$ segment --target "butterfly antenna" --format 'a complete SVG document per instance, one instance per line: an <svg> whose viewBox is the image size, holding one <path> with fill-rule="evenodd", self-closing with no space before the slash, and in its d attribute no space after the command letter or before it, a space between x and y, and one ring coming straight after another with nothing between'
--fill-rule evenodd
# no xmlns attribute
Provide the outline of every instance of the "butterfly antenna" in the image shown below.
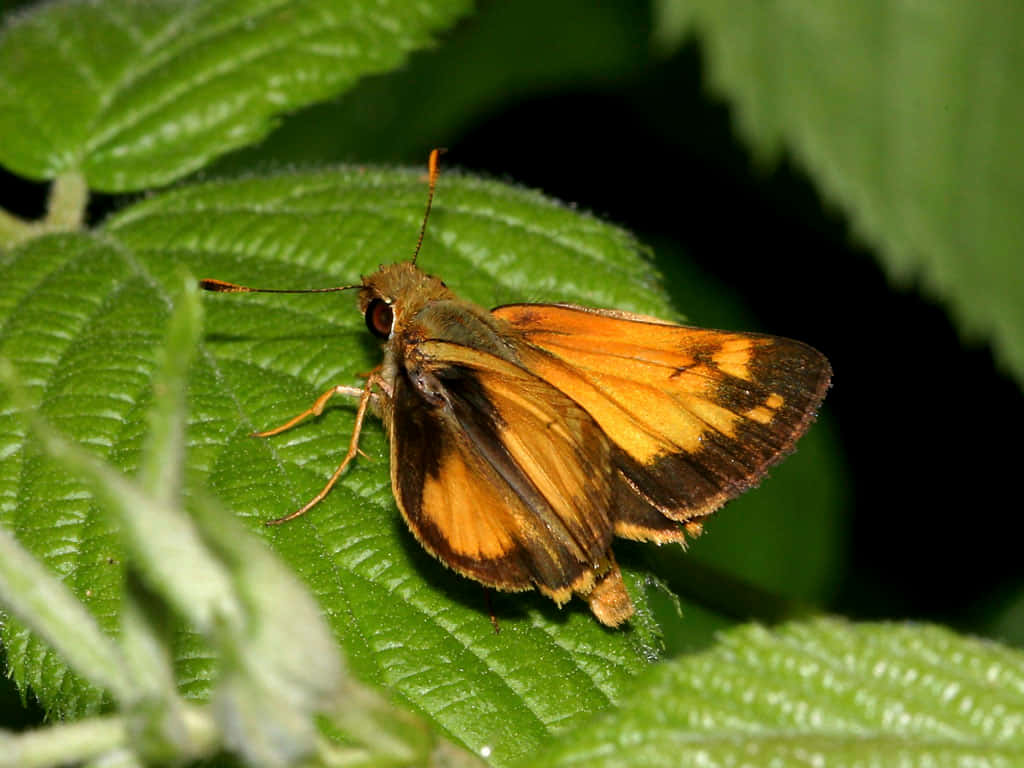
<svg viewBox="0 0 1024 768"><path fill-rule="evenodd" d="M278 289L256 288L214 279L200 279L199 286L204 290L213 292L230 293L287 293L291 294L308 293L322 293L348 290L363 287L358 284L324 288L306 289ZM439 160L440 154L447 150L439 148L431 151L428 163L428 174L429 188L426 208L416 246L411 261L415 264L423 242L437 182L440 172Z"/></svg>
<svg viewBox="0 0 1024 768"><path fill-rule="evenodd" d="M203 279L198 283L201 289L213 292L234 293L321 293L341 291L362 287L359 285L348 285L324 288L304 289L275 289L255 288L232 283L214 279Z"/></svg>
<svg viewBox="0 0 1024 768"><path fill-rule="evenodd" d="M444 149L433 149L430 154L428 163L429 185L428 198L419 236L411 261L412 264L415 264L423 242L433 199L437 180L440 172L439 161L439 155L445 151Z"/></svg>

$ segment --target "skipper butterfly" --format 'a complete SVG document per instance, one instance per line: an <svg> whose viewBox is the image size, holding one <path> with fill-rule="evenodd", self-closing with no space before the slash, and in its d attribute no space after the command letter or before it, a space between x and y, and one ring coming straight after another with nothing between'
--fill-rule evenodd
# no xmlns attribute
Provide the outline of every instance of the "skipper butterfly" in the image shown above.
<svg viewBox="0 0 1024 768"><path fill-rule="evenodd" d="M323 489L303 508L270 524L293 520L323 499L358 452L359 435L368 409L382 419L389 439L392 488L402 516L423 547L450 568L489 587L509 592L536 588L561 606L575 594L586 600L595 617L606 626L619 626L635 612L611 548L615 536L661 544L699 535L705 517L759 481L807 429L829 385L832 371L824 355L802 343L772 336L691 328L636 314L564 304L510 304L489 311L459 297L440 280L416 266L439 173L438 149L430 154L428 203L412 260L382 267L356 285L308 290L256 289L212 279L200 281L203 289L219 292L322 292L355 289L368 331L383 342L383 361L368 376L364 387L334 386L308 409L283 425L256 435L269 438L320 412L335 394L359 397L355 425L347 454Z"/></svg>

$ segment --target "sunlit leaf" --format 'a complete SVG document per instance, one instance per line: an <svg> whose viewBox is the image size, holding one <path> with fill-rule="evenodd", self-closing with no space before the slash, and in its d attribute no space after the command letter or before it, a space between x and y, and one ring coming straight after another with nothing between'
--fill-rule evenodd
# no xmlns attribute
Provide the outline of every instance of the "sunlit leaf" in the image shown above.
<svg viewBox="0 0 1024 768"><path fill-rule="evenodd" d="M124 192L164 184L206 164L212 158L260 139L275 125L277 115L343 92L362 76L396 67L410 51L430 43L432 33L453 22L468 6L463 0L388 0L384 2L319 0L284 2L277 0L106 0L102 2L52 2L8 18L0 34L0 164L32 179L49 179L65 171L81 171L93 190Z"/></svg>

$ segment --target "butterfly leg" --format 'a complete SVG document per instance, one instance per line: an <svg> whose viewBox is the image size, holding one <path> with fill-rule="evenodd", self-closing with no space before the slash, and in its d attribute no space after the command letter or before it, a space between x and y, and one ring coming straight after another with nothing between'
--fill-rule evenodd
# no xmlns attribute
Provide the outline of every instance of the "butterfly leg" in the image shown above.
<svg viewBox="0 0 1024 768"><path fill-rule="evenodd" d="M250 433L254 437L268 437L276 435L291 428L309 416L320 416L328 400L336 394L342 394L354 397L362 397L366 388L338 385L321 394L310 408L281 425L268 431Z"/></svg>
<svg viewBox="0 0 1024 768"><path fill-rule="evenodd" d="M279 433L292 426L300 420L311 414L319 415L328 399L335 394L359 394L360 398L349 448L344 458L322 490L300 509L283 517L267 521L265 525L279 525L301 516L318 503L328 494L349 464L359 451L358 442L366 412L372 398L377 396L373 391L373 386L382 382L376 370L372 373L363 389L340 386L331 389L320 396L311 408L280 427L267 433L263 433L257 436L266 436Z"/></svg>
<svg viewBox="0 0 1024 768"><path fill-rule="evenodd" d="M499 622L494 610L492 602L492 591L489 587L484 586L485 601L492 626L494 630L495 634L500 634L500 629Z"/></svg>

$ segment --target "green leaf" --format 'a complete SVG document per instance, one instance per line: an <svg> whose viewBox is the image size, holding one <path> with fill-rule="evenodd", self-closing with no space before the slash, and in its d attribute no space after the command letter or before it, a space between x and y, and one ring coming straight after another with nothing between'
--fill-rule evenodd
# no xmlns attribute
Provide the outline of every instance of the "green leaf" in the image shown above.
<svg viewBox="0 0 1024 768"><path fill-rule="evenodd" d="M275 125L275 115L339 94L360 77L399 66L409 51L428 45L431 33L449 24L469 6L464 0L434 0L428 3L405 0L336 2L332 0L156 0L149 2L110 0L102 3L54 2L9 18L0 34L0 163L20 175L46 180L68 171L81 171L94 191L123 192L168 183L228 151L258 141Z"/></svg>
<svg viewBox="0 0 1024 768"><path fill-rule="evenodd" d="M127 698L133 690L134 682L124 668L124 661L118 649L110 639L101 633L93 617L59 580L38 563L5 531L0 528L0 604L25 621L72 665L83 672L92 682Z"/></svg>
<svg viewBox="0 0 1024 768"><path fill-rule="evenodd" d="M657 665L643 675L617 708L565 737L542 756L530 756L529 766L615 766L742 765L747 766L826 765L832 768L873 765L927 766L937 768L968 765L1011 766L1024 762L1024 654L999 645L965 638L935 626L868 624L858 625L832 620L787 625L773 631L749 625L723 634L713 650Z"/></svg>
<svg viewBox="0 0 1024 768"><path fill-rule="evenodd" d="M338 650L316 604L291 571L202 492L195 493L196 516L187 516L181 508L186 380L203 328L196 279L179 273L173 311L164 340L157 351L147 445L142 457L142 488L55 431L32 407L8 360L0 358L0 377L8 398L44 454L81 481L120 525L129 568L121 599L120 648L98 630L94 618L69 590L0 528L0 603L9 607L69 661L75 671L113 693L121 714L83 722L83 728L65 727L9 738L0 730L0 765L61 765L116 751L119 761L127 748L145 764L189 760L227 748L254 765L290 765L317 752L350 762L353 753L407 764L422 763L433 749L445 749L457 764L474 764L427 731L420 722L343 675ZM179 698L167 653L171 605L218 650L218 675L212 705L189 709ZM316 715L361 745L357 752L323 741Z"/></svg>
<svg viewBox="0 0 1024 768"><path fill-rule="evenodd" d="M610 3L594 3L589 0L517 0L511 3L479 3L469 23L459 25L438 49L416 53L407 64L380 77L366 78L336 101L319 104L288 118L264 143L226 157L216 169L234 173L259 167L343 161L354 156L364 161L415 161L429 148L424 142L455 142L470 127L487 121L501 105L524 102L533 96L557 93L560 89L605 88L646 66L645 24L639 23L637 3L621 0ZM458 143L451 146L457 157Z"/></svg>
<svg viewBox="0 0 1024 768"><path fill-rule="evenodd" d="M1024 280L1012 279L1021 273L1020 243L1024 240L1024 147L1024 102L1019 97L1019 73L1024 65L1024 6L1014 3L965 3L955 0L919 3L902 0L868 3L758 3L689 0L660 0L660 40L679 40L684 30L695 29L706 51L712 82L735 103L738 125L762 157L774 160L784 149L809 171L825 195L843 207L859 235L875 247L890 276L904 284L914 282L946 304L966 336L989 340L1002 363L1024 382Z"/></svg>
<svg viewBox="0 0 1024 768"><path fill-rule="evenodd" d="M248 433L280 423L308 407L316 395L337 383L354 384L380 360L380 350L367 333L350 293L306 296L207 295L206 334L189 372L184 466L186 495L197 500L211 488L251 531L266 538L314 591L357 676L381 687L454 739L504 765L615 702L635 674L660 652L654 586L633 558L623 558L628 585L639 607L632 630L608 631L597 624L579 601L561 611L538 594L492 596L502 633L494 634L483 589L430 559L403 525L391 498L386 443L378 423L369 421L360 444L365 452L325 500L301 519L274 529L262 523L297 508L319 490L340 460L353 425L354 405L334 402L324 415L270 440L252 439ZM0 263L0 352L21 370L32 404L56 427L126 474L138 473L149 437L147 419L172 299L180 293L181 267L196 275L275 287L349 284L381 263L406 259L414 246L426 195L422 172L343 168L184 187L130 206L93 235L45 236L12 251ZM443 177L419 265L442 276L462 295L487 306L515 300L566 300L674 316L649 265L627 233L529 192L452 173ZM104 630L116 627L122 587L119 538L83 486L42 456L7 410L0 407L0 518L91 607ZM44 646L13 622L1 634L20 687L30 686L47 707L67 715L93 711L98 704ZM180 687L191 699L208 697L214 668L210 649L195 635L182 635L174 659ZM699 645L722 620L693 621L698 609L684 604L684 632Z"/></svg>

